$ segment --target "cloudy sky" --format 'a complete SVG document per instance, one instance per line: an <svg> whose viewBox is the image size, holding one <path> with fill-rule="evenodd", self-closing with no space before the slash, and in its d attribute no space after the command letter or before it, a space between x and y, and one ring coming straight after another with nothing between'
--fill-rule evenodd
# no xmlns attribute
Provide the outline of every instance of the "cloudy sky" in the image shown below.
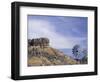
<svg viewBox="0 0 100 82"><path fill-rule="evenodd" d="M49 38L50 42L50 46L55 47L53 48L63 49L68 48L68 49L73 47L74 45L78 44L85 48L87 47L87 17L75 17L59 16L48 16L32 15L28 15L27 19L28 21L28 39L37 38L44 37Z"/></svg>

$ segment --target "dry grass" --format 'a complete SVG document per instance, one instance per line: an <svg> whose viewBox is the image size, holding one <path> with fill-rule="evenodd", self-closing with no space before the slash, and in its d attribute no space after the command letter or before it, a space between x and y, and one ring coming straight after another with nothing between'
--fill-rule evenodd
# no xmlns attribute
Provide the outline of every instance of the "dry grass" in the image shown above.
<svg viewBox="0 0 100 82"><path fill-rule="evenodd" d="M28 66L39 65L43 64L42 63L42 60L40 58L36 57L33 56L32 58L28 59Z"/></svg>
<svg viewBox="0 0 100 82"><path fill-rule="evenodd" d="M48 56L47 57L45 56L39 55L41 56L34 56L34 55L30 58L28 58L28 66L42 66L55 65L71 65L78 64L80 63L75 60L66 55L66 56L61 52L59 50L49 47L47 47L42 49L40 48L38 48L38 51L41 52L45 52ZM29 52L31 52L33 47L30 47L29 50ZM52 60L51 61L51 59L52 59Z"/></svg>

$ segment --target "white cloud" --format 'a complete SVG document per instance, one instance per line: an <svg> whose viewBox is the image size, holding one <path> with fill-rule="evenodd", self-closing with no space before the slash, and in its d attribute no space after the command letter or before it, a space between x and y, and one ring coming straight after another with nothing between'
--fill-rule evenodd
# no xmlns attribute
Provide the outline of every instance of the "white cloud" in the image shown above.
<svg viewBox="0 0 100 82"><path fill-rule="evenodd" d="M66 36L66 37L62 35L57 32L56 33L55 26L50 23L49 21L41 20L32 19L28 21L28 38L35 38L46 37L50 39L50 45L55 48L72 48L75 44L79 44L84 38L83 39L81 38L70 37Z"/></svg>

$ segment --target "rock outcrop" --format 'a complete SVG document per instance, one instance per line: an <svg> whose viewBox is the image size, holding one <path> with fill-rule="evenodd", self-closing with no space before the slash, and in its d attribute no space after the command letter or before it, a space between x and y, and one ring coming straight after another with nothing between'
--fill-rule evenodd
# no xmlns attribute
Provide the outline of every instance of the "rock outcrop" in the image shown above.
<svg viewBox="0 0 100 82"><path fill-rule="evenodd" d="M37 46L42 48L45 47L49 46L49 39L47 38L37 38L35 39L30 40L29 38L28 42L29 46Z"/></svg>

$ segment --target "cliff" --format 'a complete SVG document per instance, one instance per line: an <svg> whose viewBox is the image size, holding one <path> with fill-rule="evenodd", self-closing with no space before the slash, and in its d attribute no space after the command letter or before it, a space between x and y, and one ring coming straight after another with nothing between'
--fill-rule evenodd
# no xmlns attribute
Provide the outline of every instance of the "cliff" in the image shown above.
<svg viewBox="0 0 100 82"><path fill-rule="evenodd" d="M28 40L28 66L41 66L56 65L69 65L78 64L80 63L75 60L71 58L66 54L66 55L62 52L56 49L49 46L49 41L50 43L49 39L45 38L38 38L36 39Z"/></svg>

